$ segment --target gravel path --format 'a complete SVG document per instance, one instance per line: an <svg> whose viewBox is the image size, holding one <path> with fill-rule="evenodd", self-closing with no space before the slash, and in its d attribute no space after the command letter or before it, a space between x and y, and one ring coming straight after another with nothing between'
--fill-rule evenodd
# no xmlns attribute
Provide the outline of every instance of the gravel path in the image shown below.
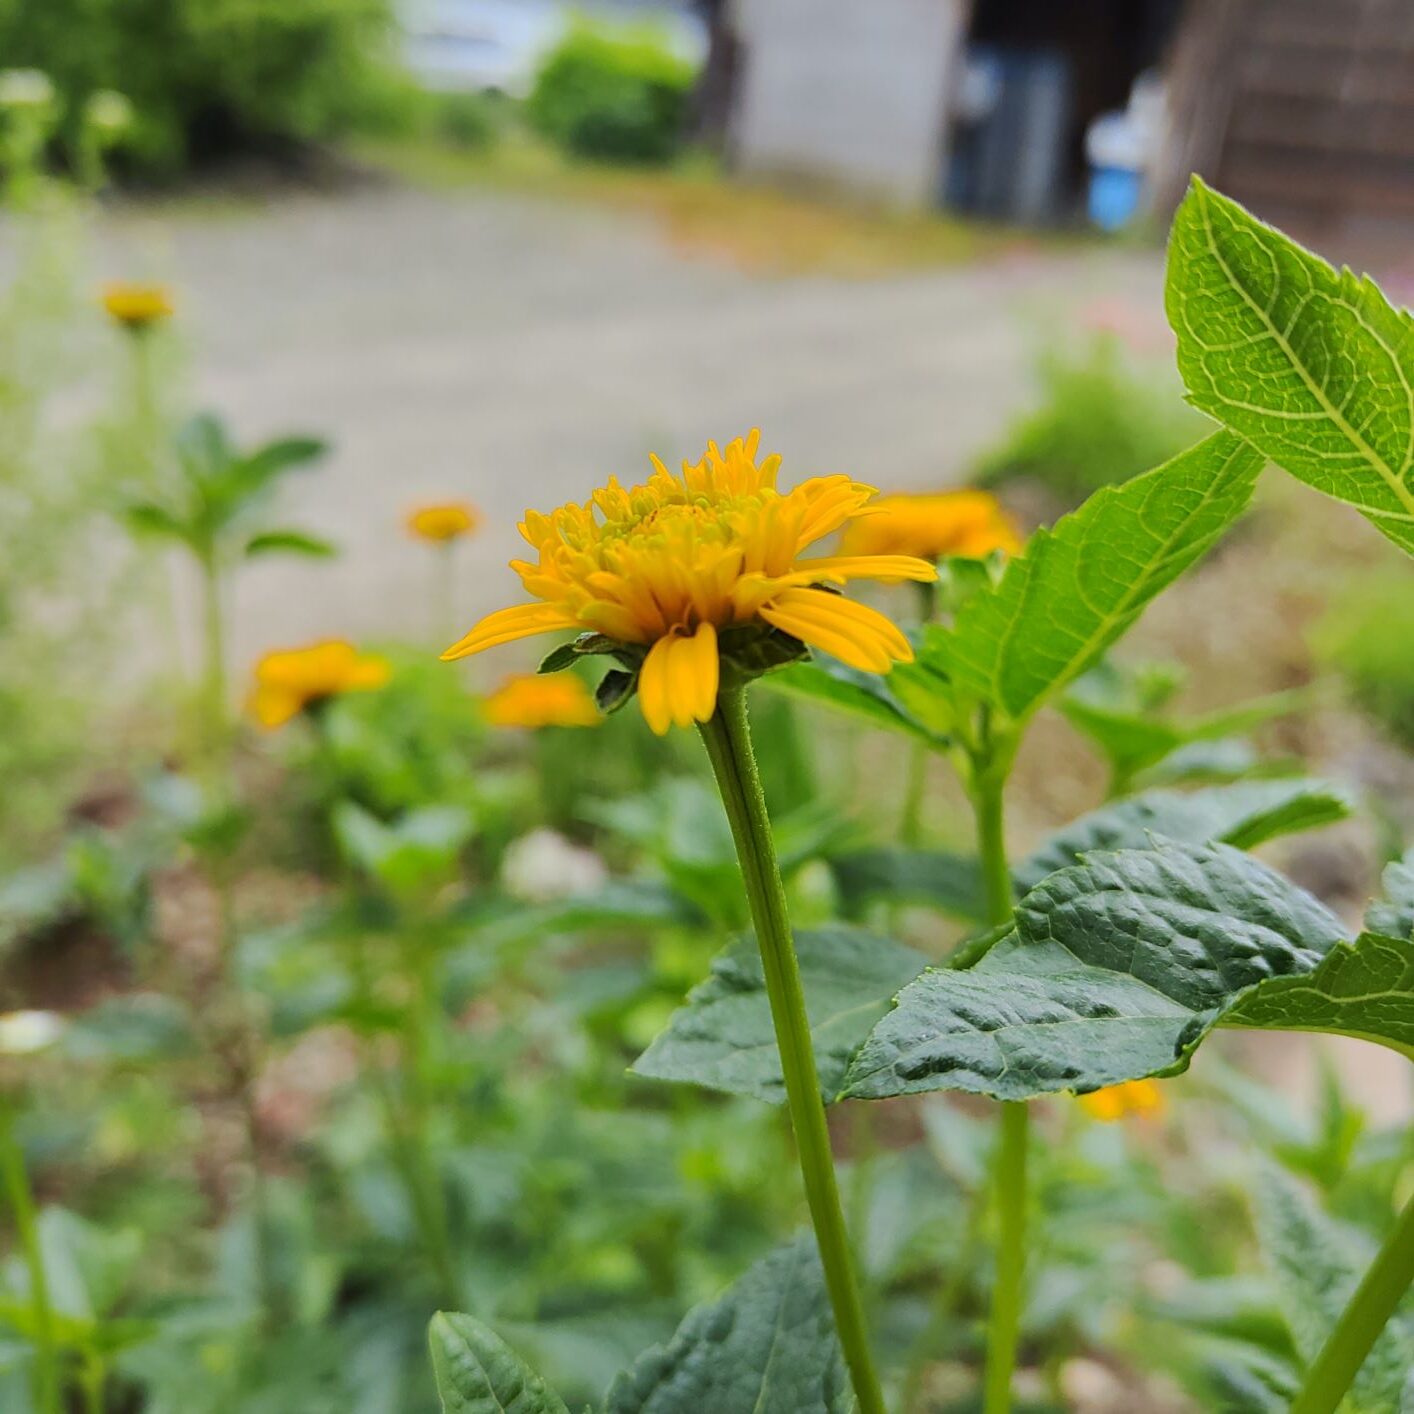
<svg viewBox="0 0 1414 1414"><path fill-rule="evenodd" d="M114 217L104 233L107 267L158 269L178 283L198 398L224 411L244 437L305 428L332 438L336 450L324 469L289 488L289 518L337 538L345 554L335 565L273 564L249 570L237 595L235 653L242 663L270 644L335 632L370 638L425 626L426 557L400 533L399 516L416 501L449 493L472 498L488 515L462 575L465 617L514 598L517 586L503 565L520 543L513 528L523 509L583 496L610 471L636 480L652 447L670 461L758 423L785 458L786 477L845 470L887 488L947 484L1025 399L1036 321L1103 298L1161 330L1159 255L1124 251L1009 256L989 264L873 279L765 278L673 253L649 220L478 191L443 193L372 187L334 197L298 197L253 213L192 210Z"/></svg>

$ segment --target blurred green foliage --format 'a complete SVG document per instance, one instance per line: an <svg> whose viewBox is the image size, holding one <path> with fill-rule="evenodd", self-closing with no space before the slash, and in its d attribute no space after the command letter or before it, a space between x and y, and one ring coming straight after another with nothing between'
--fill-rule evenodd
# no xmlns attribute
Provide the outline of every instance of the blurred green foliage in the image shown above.
<svg viewBox="0 0 1414 1414"><path fill-rule="evenodd" d="M65 141L76 147L84 104L96 90L117 89L132 101L135 121L124 143L124 155L137 169L156 174L169 173L189 164L331 136L358 119L382 65L389 20L387 0L42 0L0 0L0 54L7 65L31 66L49 73L65 107Z"/></svg>
<svg viewBox="0 0 1414 1414"><path fill-rule="evenodd" d="M1414 599L1407 573L1397 566L1391 572L1352 583L1338 595L1319 628L1316 639L1319 654L1344 677L1353 699L1381 725L1391 738L1409 750L1414 748Z"/></svg>
<svg viewBox="0 0 1414 1414"><path fill-rule="evenodd" d="M676 56L652 29L609 30L578 23L545 59L526 107L530 122L553 141L573 155L604 161L662 163L672 159L681 141L694 74L690 64Z"/></svg>

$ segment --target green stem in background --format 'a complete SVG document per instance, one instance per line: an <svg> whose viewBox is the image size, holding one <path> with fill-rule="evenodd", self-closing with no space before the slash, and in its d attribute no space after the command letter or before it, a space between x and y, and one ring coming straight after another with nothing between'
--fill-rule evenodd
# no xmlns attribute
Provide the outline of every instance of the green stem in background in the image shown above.
<svg viewBox="0 0 1414 1414"><path fill-rule="evenodd" d="M433 595L434 629L439 645L444 646L453 642L458 635L456 541L448 538L432 547L435 566L435 579Z"/></svg>
<svg viewBox="0 0 1414 1414"><path fill-rule="evenodd" d="M1381 1333L1414 1282L1414 1197L1407 1202L1391 1233L1358 1286L1306 1376L1302 1390L1291 1406L1291 1414L1334 1414Z"/></svg>
<svg viewBox="0 0 1414 1414"><path fill-rule="evenodd" d="M13 1214L22 1257L28 1274L30 1304L34 1322L35 1368L35 1398L38 1414L61 1414L60 1362L54 1318L35 1205L22 1151L14 1134L14 1112L9 1101L0 1100L0 1179Z"/></svg>
<svg viewBox="0 0 1414 1414"><path fill-rule="evenodd" d="M227 699L225 630L220 569L215 549L209 547L199 555L203 612L202 745L210 761L220 762L227 735L226 708Z"/></svg>
<svg viewBox="0 0 1414 1414"><path fill-rule="evenodd" d="M885 1405L869 1346L868 1332L843 1214L803 990L766 805L750 737L744 693L740 689L721 692L715 715L700 729L733 833L762 961L804 1185L838 1334L861 1414L883 1414Z"/></svg>
<svg viewBox="0 0 1414 1414"><path fill-rule="evenodd" d="M993 1184L999 1229L994 1288L987 1335L987 1351L984 1384L984 1414L1006 1414L1011 1404L1011 1385L1016 1359L1023 1295L1027 1185L1026 1181L1029 1117L1026 1103L1002 1102ZM1004 836L1004 789L1013 751L992 738L989 721L983 720L982 749L973 759L969 785L976 815L978 846L989 923L995 926L1006 923L1013 914L1014 896Z"/></svg>
<svg viewBox="0 0 1414 1414"><path fill-rule="evenodd" d="M903 802L899 833L901 845L913 850L921 845L922 827L922 813L925 797L929 749L923 741L915 740L911 745L907 761L907 776L904 783ZM920 625L926 626L936 617L938 605L937 583L932 581L914 584L918 596Z"/></svg>
<svg viewBox="0 0 1414 1414"><path fill-rule="evenodd" d="M83 1353L78 1374L78 1381L82 1396L84 1414L105 1414L106 1405L105 1390L107 1374L106 1362L101 1354L90 1348Z"/></svg>

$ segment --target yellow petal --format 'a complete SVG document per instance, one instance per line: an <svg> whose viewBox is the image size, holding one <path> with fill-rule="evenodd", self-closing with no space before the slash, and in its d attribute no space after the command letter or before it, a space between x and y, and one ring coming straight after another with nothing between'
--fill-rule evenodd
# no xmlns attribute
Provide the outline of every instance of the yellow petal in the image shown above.
<svg viewBox="0 0 1414 1414"><path fill-rule="evenodd" d="M684 649L688 653L693 693L690 703L691 719L701 722L709 720L715 711L719 687L720 669L716 628L711 622L701 623L694 636L685 642Z"/></svg>
<svg viewBox="0 0 1414 1414"><path fill-rule="evenodd" d="M760 610L761 618L806 643L816 645L854 668L877 673L888 672L894 661L911 661L913 654L906 638L889 619L868 607L821 590L793 588L785 590Z"/></svg>
<svg viewBox="0 0 1414 1414"><path fill-rule="evenodd" d="M441 654L443 661L452 661L512 641L539 633L576 626L576 621L557 606L545 604L529 604L509 607L486 616L464 637Z"/></svg>
<svg viewBox="0 0 1414 1414"><path fill-rule="evenodd" d="M797 572L812 573L817 581L827 580L841 582L859 578L870 578L890 581L909 580L920 582L930 582L938 579L938 571L934 564L924 559L907 555L881 554L877 555L837 556L797 561Z"/></svg>
<svg viewBox="0 0 1414 1414"><path fill-rule="evenodd" d="M650 729L657 735L665 735L672 724L672 717L667 680L669 663L674 641L671 637L663 637L653 644L641 667L638 684L638 693L641 711Z"/></svg>

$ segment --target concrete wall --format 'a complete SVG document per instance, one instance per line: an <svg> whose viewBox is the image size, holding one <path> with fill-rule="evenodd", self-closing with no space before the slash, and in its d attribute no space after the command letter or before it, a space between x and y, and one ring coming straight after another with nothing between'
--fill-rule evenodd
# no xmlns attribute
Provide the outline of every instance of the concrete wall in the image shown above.
<svg viewBox="0 0 1414 1414"><path fill-rule="evenodd" d="M747 172L804 176L909 204L931 203L938 190L946 127L947 97L969 7L968 0L736 0L734 14L744 54L730 137L738 167Z"/></svg>

